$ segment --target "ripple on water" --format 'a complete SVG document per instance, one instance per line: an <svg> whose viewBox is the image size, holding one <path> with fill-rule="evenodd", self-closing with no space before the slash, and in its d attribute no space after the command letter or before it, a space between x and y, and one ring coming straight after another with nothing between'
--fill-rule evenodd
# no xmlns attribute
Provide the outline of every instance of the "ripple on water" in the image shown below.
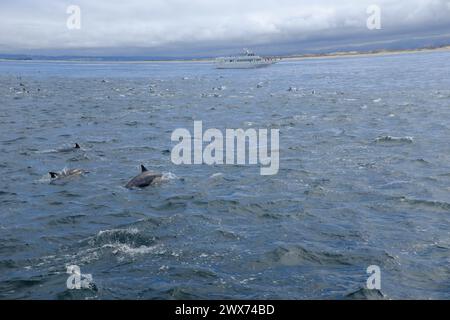
<svg viewBox="0 0 450 320"><path fill-rule="evenodd" d="M366 250L340 251L326 251L318 249L308 248L302 245L291 245L289 246L283 245L265 253L264 257L258 260L257 265L273 267L276 266L303 266L307 265L324 266L350 266L369 265L372 263L376 263L380 265L390 264L395 265L396 263L394 257L385 252L379 252L376 250L368 250L371 254L367 254Z"/></svg>
<svg viewBox="0 0 450 320"><path fill-rule="evenodd" d="M2 245L0 249L0 296L7 298L180 298L192 299L218 297L246 299L272 297L284 299L334 297L342 298L361 284L359 277L365 282L367 265L379 264L390 278L382 292L389 297L448 298L448 213L450 209L448 132L450 120L448 70L442 67L449 58L448 53L431 54L379 57L368 63L357 58L280 63L268 69L239 72L221 72L206 64L76 64L66 63L63 70L57 65L37 62L0 64L0 96L2 100L0 119L0 204ZM175 166L170 162L171 134L176 128L192 128L193 120L202 120L205 128L280 128L280 171L275 177L260 177L257 166ZM127 191L121 187L141 162L158 169L171 182L142 190ZM65 291L66 269L68 264L76 264L98 281L98 292ZM62 186L49 184L48 172L77 162L93 173ZM370 298L369 292L351 292L347 298ZM354 77L368 73L373 81L362 83ZM85 149L74 151L71 144L76 141ZM396 81L380 81L390 74ZM383 92L381 99L373 92ZM23 74L21 79L12 75Z"/></svg>

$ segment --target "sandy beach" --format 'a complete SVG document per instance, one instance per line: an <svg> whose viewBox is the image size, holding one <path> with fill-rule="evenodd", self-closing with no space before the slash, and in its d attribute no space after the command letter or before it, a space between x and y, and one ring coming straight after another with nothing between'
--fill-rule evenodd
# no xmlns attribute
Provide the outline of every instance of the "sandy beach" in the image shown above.
<svg viewBox="0 0 450 320"><path fill-rule="evenodd" d="M405 54L423 53L432 52L443 52L450 51L450 46L444 46L446 47L432 48L425 48L402 50L382 50L369 52L347 51L319 54L303 54L284 56L275 56L273 57L285 61L296 61L314 59L325 59L344 58L364 56L383 56ZM56 58L48 59L10 59L0 58L0 62L9 62L13 61L30 62L47 62L62 63L66 62L77 63L119 63L124 64L157 63L182 63L186 62L193 63L213 63L216 58L192 59L159 60L140 60L126 61L104 60L79 60L83 57L79 59L60 59Z"/></svg>

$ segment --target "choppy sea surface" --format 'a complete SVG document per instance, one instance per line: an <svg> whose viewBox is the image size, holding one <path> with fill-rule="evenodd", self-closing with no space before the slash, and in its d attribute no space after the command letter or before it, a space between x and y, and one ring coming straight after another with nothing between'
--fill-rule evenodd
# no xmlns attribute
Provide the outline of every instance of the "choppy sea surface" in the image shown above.
<svg viewBox="0 0 450 320"><path fill-rule="evenodd" d="M450 52L434 53L283 62L261 70L216 70L210 63L142 63L0 62L0 299L300 299L399 298L450 299ZM202 120L204 128L280 129L280 170L276 176L261 176L257 165L173 165L170 158L172 130L179 128L193 129L193 120ZM123 186L138 173L140 163L165 175L164 183L141 190L128 190ZM71 290L66 287L68 265L78 265L83 274L92 274L93 284L87 289ZM368 276L365 269L372 264L381 268L381 292L363 290ZM51 183L48 173L65 169L89 170L89 174ZM81 145L81 150L65 150L76 142Z"/></svg>

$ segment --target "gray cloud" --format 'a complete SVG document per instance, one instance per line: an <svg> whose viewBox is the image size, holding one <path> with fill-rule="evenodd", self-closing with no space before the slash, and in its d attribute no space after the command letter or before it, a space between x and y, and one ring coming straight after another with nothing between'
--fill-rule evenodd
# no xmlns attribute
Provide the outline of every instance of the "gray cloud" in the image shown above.
<svg viewBox="0 0 450 320"><path fill-rule="evenodd" d="M199 47L206 48L224 48L238 45L257 46L280 43L316 42L325 39L339 39L350 42L354 39L407 34L415 36L426 32L430 34L437 33L450 26L450 0L344 0L340 1L320 0L313 1L293 0L256 0L252 1L232 0L95 0L74 0L70 1L52 0L17 0L13 2L0 4L0 51L41 50L101 50L126 48L145 49L158 51L171 50L180 50ZM382 13L382 30L370 31L366 29L367 7L372 4L380 6ZM66 26L66 9L71 3L81 7L82 26L81 30L68 30Z"/></svg>

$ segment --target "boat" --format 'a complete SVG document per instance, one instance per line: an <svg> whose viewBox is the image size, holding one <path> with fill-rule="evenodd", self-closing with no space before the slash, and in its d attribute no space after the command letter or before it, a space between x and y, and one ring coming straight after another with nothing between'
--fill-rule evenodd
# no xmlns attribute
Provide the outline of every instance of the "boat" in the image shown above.
<svg viewBox="0 0 450 320"><path fill-rule="evenodd" d="M271 65L277 62L278 60L274 58L263 57L256 55L252 52L244 48L244 52L242 54L234 56L222 57L216 59L215 64L217 69L249 69L266 67Z"/></svg>

